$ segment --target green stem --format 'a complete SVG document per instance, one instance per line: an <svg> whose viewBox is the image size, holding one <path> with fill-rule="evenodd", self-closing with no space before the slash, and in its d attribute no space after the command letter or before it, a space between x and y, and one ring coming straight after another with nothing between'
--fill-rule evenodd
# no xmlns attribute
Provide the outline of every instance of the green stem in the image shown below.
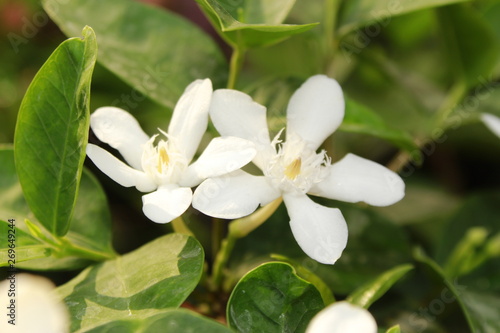
<svg viewBox="0 0 500 333"><path fill-rule="evenodd" d="M335 39L336 37L336 28L338 15L338 11L342 0L325 0L324 32L325 54L325 67L326 73L331 74L332 70L335 52L338 44Z"/></svg>
<svg viewBox="0 0 500 333"><path fill-rule="evenodd" d="M335 35L335 31L337 22L338 12L341 2L341 0L326 0L325 9L324 25L325 29L325 40L328 52L331 56L333 53L333 48Z"/></svg>
<svg viewBox="0 0 500 333"><path fill-rule="evenodd" d="M194 236L193 232L189 229L182 218L183 217L177 217L172 222L171 221L174 232L187 235L194 237Z"/></svg>
<svg viewBox="0 0 500 333"><path fill-rule="evenodd" d="M467 87L464 81L459 81L453 86L443 102L439 108L433 120L434 127L446 127L446 122L451 113L452 113L457 105L464 97L467 91Z"/></svg>
<svg viewBox="0 0 500 333"><path fill-rule="evenodd" d="M233 47L233 52L230 61L229 77L227 87L229 89L234 89L240 72L243 65L243 61L245 56L246 51L243 49L237 46Z"/></svg>
<svg viewBox="0 0 500 333"><path fill-rule="evenodd" d="M79 247L75 245L69 241L63 238L60 239L61 245L59 248L55 249L57 254L63 257L72 256L77 256L77 257L91 260L96 261L102 261L116 258L118 254L114 253L107 253L95 251L88 249Z"/></svg>
<svg viewBox="0 0 500 333"><path fill-rule="evenodd" d="M223 271L227 263L234 246L237 239L242 238L246 236L266 221L276 210L282 202L282 198L281 197L265 206L248 216L232 221L229 226L228 236L222 241L220 249L215 257L211 282L211 287L215 290L219 289L221 285L223 277Z"/></svg>

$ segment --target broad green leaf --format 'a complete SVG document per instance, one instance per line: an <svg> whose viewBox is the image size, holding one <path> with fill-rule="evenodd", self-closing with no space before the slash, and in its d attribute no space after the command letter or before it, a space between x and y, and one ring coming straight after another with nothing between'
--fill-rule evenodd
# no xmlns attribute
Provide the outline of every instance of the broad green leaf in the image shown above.
<svg viewBox="0 0 500 333"><path fill-rule="evenodd" d="M172 109L187 85L196 79L211 78L215 86L222 86L226 80L227 72L224 57L212 39L189 21L160 8L151 6L132 0L75 0L71 1L43 0L43 7L66 35L73 35L85 25L92 26L98 36L99 48L99 62L138 91L165 106Z"/></svg>
<svg viewBox="0 0 500 333"><path fill-rule="evenodd" d="M442 279L447 287L453 294L460 306L468 322L469 326L473 333L492 332L500 332L500 322L498 319L498 310L500 306L500 297L492 293L478 292L468 286L458 282L456 278L452 279L446 275L441 267L432 259L427 256L421 249L417 249L414 254L416 260L428 266Z"/></svg>
<svg viewBox="0 0 500 333"><path fill-rule="evenodd" d="M344 35L358 28L371 24L381 24L385 26L390 23L390 17L401 15L415 11L467 1L469 0L422 0L418 1L406 0L379 0L375 1L369 0L352 0L344 2L339 17L339 34Z"/></svg>
<svg viewBox="0 0 500 333"><path fill-rule="evenodd" d="M197 2L224 39L235 48L246 49L273 44L283 40L293 35L307 31L317 25L316 23L300 25L281 24L296 0L280 0L276 1L260 0L243 0L236 3L234 1L206 0L196 0Z"/></svg>
<svg viewBox="0 0 500 333"><path fill-rule="evenodd" d="M88 136L90 87L91 77L97 54L95 35L91 28L87 27L83 31L83 38L72 38L62 43L54 52L37 74L28 89L21 105L17 121L14 141L16 170L28 205L41 224L53 235L64 236L69 229L80 181Z"/></svg>
<svg viewBox="0 0 500 333"><path fill-rule="evenodd" d="M413 266L409 264L405 264L396 267L390 270L385 272L369 282L355 290L347 299L348 302L366 309L378 299L409 271L413 269Z"/></svg>
<svg viewBox="0 0 500 333"><path fill-rule="evenodd" d="M155 333L159 332L166 333L194 333L198 332L211 333L231 333L232 331L225 326L213 320L204 317L194 312L183 309L174 309L160 312L160 313L135 319L124 319L110 322L86 332L91 333L118 332L121 333Z"/></svg>
<svg viewBox="0 0 500 333"><path fill-rule="evenodd" d="M384 139L409 152L418 151L419 149L412 139L409 134L403 131L391 128L387 126L381 117L367 107L349 98L346 98L346 107L344 119L341 125L340 130L348 132L358 133L372 135Z"/></svg>
<svg viewBox="0 0 500 333"><path fill-rule="evenodd" d="M240 280L231 294L227 309L227 316L230 327L239 332L304 332L309 322L315 314L325 307L320 294L313 285L297 276L292 266L284 263L273 262L262 265L251 271Z"/></svg>
<svg viewBox="0 0 500 333"><path fill-rule="evenodd" d="M397 326L394 326L390 328L385 332L387 333L401 333L401 330L399 325L395 325Z"/></svg>
<svg viewBox="0 0 500 333"><path fill-rule="evenodd" d="M463 79L467 86L474 86L486 77L490 76L491 72L497 61L500 54L500 45L491 26L484 21L473 7L463 4L442 8L438 11L446 41L448 48L448 53L453 72L457 73L458 79Z"/></svg>
<svg viewBox="0 0 500 333"><path fill-rule="evenodd" d="M334 296L331 290L321 278L301 264L300 263L285 256L274 254L270 257L279 261L285 262L291 265L295 270L298 276L299 276L314 285L321 295L324 303L326 306L335 302Z"/></svg>
<svg viewBox="0 0 500 333"><path fill-rule="evenodd" d="M42 248L49 249L49 245L31 235L25 221L27 217L44 236L51 239L51 235L47 233L31 213L25 200L17 177L14 165L14 152L10 146L0 148L0 201L0 215L16 220L16 248L28 247L16 257L20 268L45 270L54 269L65 269L78 268L88 264L88 260L79 259L74 253L71 257L57 258L52 250L52 257L30 260L41 256ZM79 188L79 192L70 226L70 230L63 239L69 242L79 249L105 257L110 257L114 255L114 251L111 246L111 219L104 192L97 181L88 171L84 170ZM4 243L0 239L0 250L5 248ZM5 227L0 222L0 229Z"/></svg>
<svg viewBox="0 0 500 333"><path fill-rule="evenodd" d="M71 325L71 332L84 332L109 322L126 319L141 319L157 313L161 310L179 307L193 290L198 283L202 273L204 257L203 250L195 239L181 234L170 234L159 238L124 256L89 267L68 283L58 288L58 292L68 306L72 320Z"/></svg>

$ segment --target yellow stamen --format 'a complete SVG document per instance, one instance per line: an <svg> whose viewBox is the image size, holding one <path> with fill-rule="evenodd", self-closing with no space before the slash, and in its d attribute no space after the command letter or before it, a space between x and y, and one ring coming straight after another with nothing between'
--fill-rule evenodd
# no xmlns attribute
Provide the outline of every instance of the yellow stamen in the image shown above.
<svg viewBox="0 0 500 333"><path fill-rule="evenodd" d="M286 167L284 173L287 178L291 180L294 180L299 174L301 170L301 158L299 157L291 163Z"/></svg>
<svg viewBox="0 0 500 333"><path fill-rule="evenodd" d="M169 161L169 156L165 148L164 147L160 147L158 150L159 155L158 162L158 166L157 168L160 173L161 173L163 169L163 165L168 165Z"/></svg>

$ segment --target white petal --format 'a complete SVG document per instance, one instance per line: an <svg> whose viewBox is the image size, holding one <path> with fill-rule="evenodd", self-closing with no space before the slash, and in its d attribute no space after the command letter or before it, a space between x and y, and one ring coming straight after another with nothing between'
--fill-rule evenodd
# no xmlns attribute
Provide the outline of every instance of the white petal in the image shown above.
<svg viewBox="0 0 500 333"><path fill-rule="evenodd" d="M208 79L203 80L197 80L191 83L186 89L175 106L171 121L168 128L168 134L176 140L176 144L180 151L184 152L185 156L188 161L192 159L207 128L208 122L208 113L210 105L212 93L212 82Z"/></svg>
<svg viewBox="0 0 500 333"><path fill-rule="evenodd" d="M404 197L405 185L401 177L392 171L381 165L353 154L347 154L343 159L337 162L330 167L330 173L328 177L320 183L314 185L308 193L332 199L355 203L362 201L374 206L387 206L396 203Z"/></svg>
<svg viewBox="0 0 500 333"><path fill-rule="evenodd" d="M142 196L144 214L152 221L158 223L165 223L170 222L184 213L192 202L192 192L190 188L180 187L173 185L161 186L158 190L146 195Z"/></svg>
<svg viewBox="0 0 500 333"><path fill-rule="evenodd" d="M293 133L297 134L303 139L310 143L312 149L316 150L324 141L329 136L336 130L343 120L345 105L342 90L338 83L334 80L323 75L316 75L308 79L293 95L290 100L287 110L287 133Z"/></svg>
<svg viewBox="0 0 500 333"><path fill-rule="evenodd" d="M214 92L210 109L210 115L215 127L222 136L234 136L250 140L256 144L257 154L254 163L262 169L264 165L265 155L270 148L270 139L266 119L266 108L263 106L253 101L251 97L244 93L235 90L221 89Z"/></svg>
<svg viewBox="0 0 500 333"><path fill-rule="evenodd" d="M377 333L377 325L375 320L371 314L366 310L343 301L344 302L337 302L327 307L318 313L311 321L306 329L306 333Z"/></svg>
<svg viewBox="0 0 500 333"><path fill-rule="evenodd" d="M69 332L70 323L68 311L64 304L59 299L54 292L55 287L53 283L46 278L24 273L14 275L14 277L8 276L6 280L0 282L0 293L2 301L2 311L4 312L0 321L0 332L22 332L26 333L30 332L45 333L62 333ZM15 300L15 318L9 316L11 311L6 307L11 305L10 300ZM15 296L9 299L7 296L11 287L11 283L15 283ZM15 325L10 324L8 321L14 319Z"/></svg>
<svg viewBox="0 0 500 333"><path fill-rule="evenodd" d="M197 185L206 178L220 176L239 169L250 162L254 158L256 153L255 146L251 141L235 137L217 137L212 140L198 159L197 161L189 166L180 185L192 187Z"/></svg>
<svg viewBox="0 0 500 333"><path fill-rule="evenodd" d="M500 118L494 115L486 113L482 113L480 117L484 124L496 135L500 137Z"/></svg>
<svg viewBox="0 0 500 333"><path fill-rule="evenodd" d="M203 182L196 190L193 199L193 207L207 215L218 218L233 219L248 215L257 209L259 205L263 206L271 202L280 196L280 192L269 184L264 176L255 176L239 170L227 175L215 178L210 178Z"/></svg>
<svg viewBox="0 0 500 333"><path fill-rule="evenodd" d="M122 186L127 187L135 186L139 191L146 192L155 190L157 186L144 172L134 169L127 165L105 150L93 144L88 144L86 150L87 155L100 170L116 182Z"/></svg>
<svg viewBox="0 0 500 333"><path fill-rule="evenodd" d="M91 128L99 140L108 144L119 151L126 161L135 169L142 170L141 161L143 148L142 147L149 139L148 135L144 133L136 119L129 113L121 109L114 107L103 107L98 109L91 115L90 120Z"/></svg>
<svg viewBox="0 0 500 333"><path fill-rule="evenodd" d="M326 264L334 264L340 257L347 243L348 233L346 222L342 214L339 209L326 207L313 202L307 195L285 194L283 197L290 219L290 225L294 236L298 244L307 255L318 262Z"/></svg>

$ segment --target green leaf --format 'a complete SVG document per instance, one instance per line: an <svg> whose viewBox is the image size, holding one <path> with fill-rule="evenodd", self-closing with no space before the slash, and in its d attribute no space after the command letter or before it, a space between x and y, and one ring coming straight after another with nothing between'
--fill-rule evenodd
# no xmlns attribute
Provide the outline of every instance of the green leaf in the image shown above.
<svg viewBox="0 0 500 333"><path fill-rule="evenodd" d="M274 262L262 265L251 271L240 280L231 294L227 309L227 316L230 327L239 332L304 332L309 322L324 306L320 293L313 285L297 276L293 267L287 264Z"/></svg>
<svg viewBox="0 0 500 333"><path fill-rule="evenodd" d="M216 333L231 333L232 331L225 326L213 320L204 317L194 312L183 309L175 309L171 310L161 311L160 313L135 319L126 319L114 321L95 328L86 332L91 333L111 332L130 333L155 333L159 332L166 333L193 332Z"/></svg>
<svg viewBox="0 0 500 333"><path fill-rule="evenodd" d="M448 48L448 53L453 72L469 86L473 86L490 76L491 72L497 61L500 54L500 45L493 30L473 7L464 4L443 8L438 11Z"/></svg>
<svg viewBox="0 0 500 333"><path fill-rule="evenodd" d="M409 271L413 269L413 266L409 264L401 265L385 272L374 279L355 290L347 299L348 302L366 309L383 295L399 280Z"/></svg>
<svg viewBox="0 0 500 333"><path fill-rule="evenodd" d="M401 15L415 11L467 1L469 0L422 0L418 1L406 0L379 0L375 1L365 0L352 0L344 2L339 16L339 26L338 30L340 35L344 35L361 27L371 24L379 23L385 26L389 23L391 17Z"/></svg>
<svg viewBox="0 0 500 333"><path fill-rule="evenodd" d="M274 254L270 257L279 261L285 262L291 265L296 271L298 276L299 276L314 285L321 295L324 303L326 306L335 302L334 296L331 290L325 282L318 276L310 270L298 262L285 256Z"/></svg>
<svg viewBox="0 0 500 333"><path fill-rule="evenodd" d="M399 325L396 325L392 327L387 330L386 333L401 333L401 330Z"/></svg>
<svg viewBox="0 0 500 333"><path fill-rule="evenodd" d="M27 233L17 227L15 219L12 225L6 221L0 220L0 235L2 235L2 239L0 239L0 267L9 266L13 265L14 267L18 267L18 264L25 261L34 259L47 257L51 254L51 250L47 246L42 244ZM8 251L12 248L14 253Z"/></svg>
<svg viewBox="0 0 500 333"><path fill-rule="evenodd" d="M442 268L432 259L427 256L421 249L417 249L414 253L415 259L431 268L444 282L447 287L453 294L461 308L473 333L490 332L500 332L500 321L498 321L498 309L500 306L500 297L490 293L478 292L461 283L459 284L457 279L452 280L446 276Z"/></svg>
<svg viewBox="0 0 500 333"><path fill-rule="evenodd" d="M91 25L98 35L99 47L99 62L138 91L172 110L187 85L196 79L211 78L215 86L224 85L227 75L226 63L222 54L213 40L206 34L190 22L176 15L162 9L131 0L75 0L71 1L43 0L43 7L66 35L73 35L84 25Z"/></svg>
<svg viewBox="0 0 500 333"><path fill-rule="evenodd" d="M41 247L47 249L54 246L43 242L41 238L52 238L32 215L24 198L16 173L14 162L14 152L10 146L0 147L0 202L0 215L16 221L16 248L27 247L26 251L19 254L16 259L20 263L18 267L29 269L42 269L40 270L78 268L88 264L88 260L80 260L75 252L69 257L65 258L55 257L61 253L51 252L52 256L46 258L39 258L42 253ZM114 257L114 251L111 246L111 219L104 191L89 171L84 170L79 188L79 192L69 230L66 236L60 239L71 244L75 248L102 257ZM25 221L26 217L30 220L32 225L39 230L36 234L30 231ZM0 239L0 249L6 248ZM5 228L1 222L0 228Z"/></svg>
<svg viewBox="0 0 500 333"><path fill-rule="evenodd" d="M170 234L159 238L124 256L89 267L72 280L56 290L68 306L72 320L71 327L72 332L85 332L100 325L117 320L130 319L142 319L157 313L161 310L179 307L196 286L202 274L204 256L202 248L194 238L179 234Z"/></svg>
<svg viewBox="0 0 500 333"><path fill-rule="evenodd" d="M307 31L317 25L316 23L300 25L281 24L292 7L296 0L280 0L276 1L260 0L245 0L239 1L236 6L233 1L207 0L196 0L197 2L224 39L235 48L245 49L269 45L279 42L293 35Z"/></svg>
<svg viewBox="0 0 500 333"><path fill-rule="evenodd" d="M54 52L36 75L27 91L20 108L14 140L16 170L27 202L33 212L42 225L51 233L57 236L65 235L69 229L77 194L85 156L85 148L88 140L90 81L97 54L95 35L91 28L87 27L83 31L83 38L72 38L62 43Z"/></svg>
<svg viewBox="0 0 500 333"><path fill-rule="evenodd" d="M341 131L371 135L388 141L409 152L419 151L418 146L413 141L409 134L403 131L388 127L380 116L367 107L351 99L346 98L346 107L344 119L340 127Z"/></svg>

